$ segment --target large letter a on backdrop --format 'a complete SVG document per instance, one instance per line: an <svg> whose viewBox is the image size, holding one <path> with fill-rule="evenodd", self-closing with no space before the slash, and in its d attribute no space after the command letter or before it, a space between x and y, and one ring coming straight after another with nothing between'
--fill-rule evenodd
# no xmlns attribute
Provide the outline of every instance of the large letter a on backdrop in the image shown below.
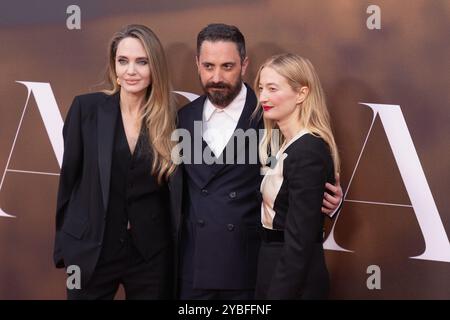
<svg viewBox="0 0 450 320"><path fill-rule="evenodd" d="M4 172L0 181L0 191L1 191L5 178L6 174L9 169L9 164L21 126L27 107L32 92L33 94L41 116L47 133L55 155L59 165L61 167L63 151L64 148L62 135L63 121L53 93L49 83L18 81L17 82L26 86L28 90L27 98L22 113L9 154ZM0 217L14 217L7 213L0 207Z"/></svg>
<svg viewBox="0 0 450 320"><path fill-rule="evenodd" d="M373 118L372 123L366 138L366 143L377 115L379 116L386 134L396 162L416 216L425 241L425 251L420 255L411 258L436 261L450 262L450 243L445 230L423 170L401 110L400 105L393 105L361 103L363 105L370 107L373 112ZM337 244L334 238L334 229L338 216L328 237L324 243L324 249L342 251L348 251ZM364 146L359 157L360 159L364 149ZM351 177L353 177L356 167L355 168ZM347 191L350 187L351 179Z"/></svg>

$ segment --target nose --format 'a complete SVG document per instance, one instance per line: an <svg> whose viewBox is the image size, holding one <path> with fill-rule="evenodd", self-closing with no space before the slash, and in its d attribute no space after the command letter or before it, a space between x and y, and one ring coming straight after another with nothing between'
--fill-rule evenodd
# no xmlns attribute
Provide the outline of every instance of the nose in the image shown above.
<svg viewBox="0 0 450 320"><path fill-rule="evenodd" d="M213 81L211 82L217 83L222 81L222 75L220 69L221 68L215 68L217 69L213 71L211 80Z"/></svg>
<svg viewBox="0 0 450 320"><path fill-rule="evenodd" d="M135 64L133 63L129 63L127 69L127 73L131 75L135 74Z"/></svg>
<svg viewBox="0 0 450 320"><path fill-rule="evenodd" d="M262 104L267 102L268 100L267 95L264 89L262 89L259 94L259 99Z"/></svg>

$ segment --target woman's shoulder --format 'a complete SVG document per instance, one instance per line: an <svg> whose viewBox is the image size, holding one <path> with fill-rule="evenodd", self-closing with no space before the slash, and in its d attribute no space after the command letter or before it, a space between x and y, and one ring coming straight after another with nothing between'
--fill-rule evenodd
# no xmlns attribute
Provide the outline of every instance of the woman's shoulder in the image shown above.
<svg viewBox="0 0 450 320"><path fill-rule="evenodd" d="M76 100L81 104L96 104L100 102L102 102L115 95L110 95L103 92L95 92L93 93L88 93L75 96L74 100Z"/></svg>
<svg viewBox="0 0 450 320"><path fill-rule="evenodd" d="M113 104L115 105L119 103L119 94L117 93L112 95L102 92L95 92L91 93L83 94L75 96L72 103L71 110L78 110L84 115L96 113L100 106L104 105L105 103L109 104Z"/></svg>
<svg viewBox="0 0 450 320"><path fill-rule="evenodd" d="M291 159L296 158L300 158L308 155L309 156L314 155L322 157L330 157L330 150L327 143L319 136L315 135L311 133L306 133L294 141L289 146L285 151Z"/></svg>
<svg viewBox="0 0 450 320"><path fill-rule="evenodd" d="M325 141L319 136L312 133L306 133L291 143L288 149L294 150L298 150L298 149L302 150L306 149L315 150L320 150L324 148L328 148L328 147Z"/></svg>

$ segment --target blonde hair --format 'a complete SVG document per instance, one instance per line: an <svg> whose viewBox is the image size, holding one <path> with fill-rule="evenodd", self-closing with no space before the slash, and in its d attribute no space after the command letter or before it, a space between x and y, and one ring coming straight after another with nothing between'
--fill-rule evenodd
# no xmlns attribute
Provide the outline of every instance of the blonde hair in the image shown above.
<svg viewBox="0 0 450 320"><path fill-rule="evenodd" d="M272 56L261 65L256 76L254 87L259 98L260 77L261 71L266 67L270 67L286 79L293 90L298 91L302 87L307 87L309 91L304 101L300 104L299 119L301 127L324 140L329 146L334 165L335 172L339 172L340 168L340 161L337 146L331 129L330 118L327 108L324 93L320 81L314 68L310 61L296 54L286 53ZM280 134L280 141L274 141L273 136L273 129L277 128L276 122L268 119L264 119L265 131L259 147L261 164L266 165L270 154L277 150L279 145L283 143L285 138ZM260 114L260 106L259 102L253 115Z"/></svg>
<svg viewBox="0 0 450 320"><path fill-rule="evenodd" d="M169 75L165 53L162 45L157 36L147 26L131 24L126 26L116 33L111 39L109 47L109 64L107 68L106 83L111 88L103 91L105 93L111 95L120 91L120 87L116 81L117 77L115 67L115 63L117 48L120 41L129 37L140 40L145 50L148 57L151 79L151 84L147 90L144 105L141 109L141 119L143 119L146 125L150 147L153 157L151 169L152 174L156 176L159 183L167 179L174 171L176 166L171 159L171 152L173 144L170 138L172 133L176 127L176 102L173 95Z"/></svg>

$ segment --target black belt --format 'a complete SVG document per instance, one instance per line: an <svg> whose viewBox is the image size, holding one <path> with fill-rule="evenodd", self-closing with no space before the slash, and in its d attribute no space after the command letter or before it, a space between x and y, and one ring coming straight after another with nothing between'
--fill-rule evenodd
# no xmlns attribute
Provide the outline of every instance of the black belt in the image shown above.
<svg viewBox="0 0 450 320"><path fill-rule="evenodd" d="M260 235L262 240L265 242L284 242L284 231L282 230L273 230L262 227L259 230Z"/></svg>

